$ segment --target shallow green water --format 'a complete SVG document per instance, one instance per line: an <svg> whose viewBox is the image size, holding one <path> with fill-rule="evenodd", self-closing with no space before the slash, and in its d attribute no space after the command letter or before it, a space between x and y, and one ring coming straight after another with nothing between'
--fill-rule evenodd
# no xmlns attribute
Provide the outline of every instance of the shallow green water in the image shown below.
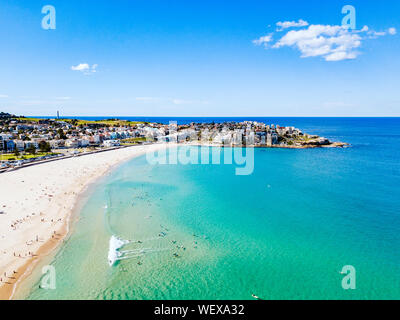
<svg viewBox="0 0 400 320"><path fill-rule="evenodd" d="M52 263L57 273L57 290L40 289L38 280L29 295L29 299L251 299L253 293L265 299L400 299L399 253L400 241L398 211L398 176L392 176L397 167L379 166L378 170L364 171L373 164L355 147L348 149L296 150L262 149L255 150L255 172L248 176L236 176L234 165L149 165L145 157L137 158L122 166L98 185L84 207L73 234ZM127 244L122 250L146 249L157 250L134 258L121 261L112 267L106 262L111 234L124 238L143 242ZM339 273L344 265L353 265L357 271L357 290L343 290L341 283L343 276Z"/></svg>

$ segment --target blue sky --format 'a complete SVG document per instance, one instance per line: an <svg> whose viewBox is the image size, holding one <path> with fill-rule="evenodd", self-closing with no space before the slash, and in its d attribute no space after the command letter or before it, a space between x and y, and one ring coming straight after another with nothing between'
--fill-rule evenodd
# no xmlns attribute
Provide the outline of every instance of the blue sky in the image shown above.
<svg viewBox="0 0 400 320"><path fill-rule="evenodd" d="M372 1L288 1L208 1L62 0L1 0L0 5L0 110L24 115L54 115L58 109L63 115L124 116L400 116L400 95L399 90L400 68L400 0ZM353 31L340 28L344 15L340 12L345 4L356 7L357 28ZM53 5L56 10L56 30L45 30L41 28L42 15L41 10L44 5Z"/></svg>

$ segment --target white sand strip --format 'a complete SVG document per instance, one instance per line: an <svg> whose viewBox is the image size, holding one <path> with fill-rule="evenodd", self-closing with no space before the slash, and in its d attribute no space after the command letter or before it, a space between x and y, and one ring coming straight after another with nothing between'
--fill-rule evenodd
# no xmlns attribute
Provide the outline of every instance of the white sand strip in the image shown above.
<svg viewBox="0 0 400 320"><path fill-rule="evenodd" d="M16 285L24 276L30 265L53 250L60 241L64 239L68 231L69 219L80 194L92 183L105 174L114 166L132 158L168 145L155 145L137 146L46 163L0 174L0 299L10 299L14 293Z"/></svg>

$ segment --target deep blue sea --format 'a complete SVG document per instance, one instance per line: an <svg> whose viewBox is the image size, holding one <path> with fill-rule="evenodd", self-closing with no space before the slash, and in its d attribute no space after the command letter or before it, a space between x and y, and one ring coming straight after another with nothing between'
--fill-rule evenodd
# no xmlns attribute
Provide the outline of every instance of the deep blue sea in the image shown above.
<svg viewBox="0 0 400 320"><path fill-rule="evenodd" d="M176 120L180 123L254 120L286 126L295 126L305 132L352 144L349 148L328 149L255 149L254 172L247 176L235 176L234 165L152 165L143 157L137 158L119 167L97 185L82 210L80 220L74 228L74 232L52 263L57 269L57 290L49 291L39 289L37 280L29 295L33 299L252 299L251 293L265 299L400 299L400 118L128 118L134 120L166 123L170 120ZM129 246L126 250L148 249L153 253L130 260L125 260L112 267L106 263L111 234L127 239L141 239L143 243ZM341 269L348 264L356 269L356 290L343 290ZM178 148L199 148L192 145Z"/></svg>

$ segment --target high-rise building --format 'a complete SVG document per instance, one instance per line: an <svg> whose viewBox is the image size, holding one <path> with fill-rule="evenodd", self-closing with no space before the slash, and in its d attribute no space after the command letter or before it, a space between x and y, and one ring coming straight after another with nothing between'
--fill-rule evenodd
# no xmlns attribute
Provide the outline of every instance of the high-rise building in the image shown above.
<svg viewBox="0 0 400 320"><path fill-rule="evenodd" d="M272 134L269 132L268 131L267 136L266 143L268 147L272 146Z"/></svg>

